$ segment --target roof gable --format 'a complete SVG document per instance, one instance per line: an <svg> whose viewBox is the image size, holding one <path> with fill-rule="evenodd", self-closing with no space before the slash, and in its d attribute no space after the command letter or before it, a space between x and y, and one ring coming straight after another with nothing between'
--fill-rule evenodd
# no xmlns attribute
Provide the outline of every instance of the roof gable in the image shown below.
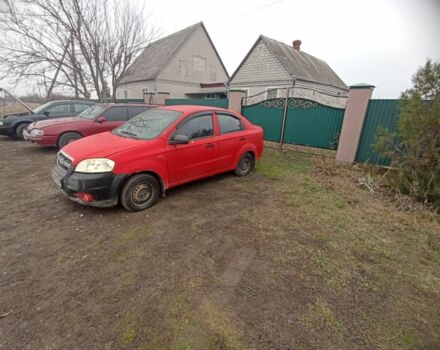
<svg viewBox="0 0 440 350"><path fill-rule="evenodd" d="M204 31L222 66L227 75L228 75L227 71L207 31L202 21L156 41L147 46L139 56L135 60L128 69L126 75L121 81L122 84L132 82L153 80L157 78L160 73L164 70L171 60L181 49L189 38L200 28Z"/></svg>
<svg viewBox="0 0 440 350"><path fill-rule="evenodd" d="M261 35L251 49L234 73L231 78L231 82L242 67L244 63L254 50L262 41L269 51L294 79L311 82L315 82L336 87L341 89L348 90L348 87L330 67L326 62L311 55L280 42Z"/></svg>

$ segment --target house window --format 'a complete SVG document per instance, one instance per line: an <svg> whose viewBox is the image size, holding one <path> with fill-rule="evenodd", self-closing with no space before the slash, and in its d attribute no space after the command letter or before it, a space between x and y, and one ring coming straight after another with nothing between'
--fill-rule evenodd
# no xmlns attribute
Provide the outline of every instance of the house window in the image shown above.
<svg viewBox="0 0 440 350"><path fill-rule="evenodd" d="M149 93L149 89L150 88L146 87L142 89L143 93L144 94Z"/></svg>
<svg viewBox="0 0 440 350"><path fill-rule="evenodd" d="M277 98L278 89L276 88L267 88L266 97L266 99L272 99Z"/></svg>
<svg viewBox="0 0 440 350"><path fill-rule="evenodd" d="M206 58L204 58L200 56L193 56L193 69L194 71L205 72L206 70Z"/></svg>
<svg viewBox="0 0 440 350"><path fill-rule="evenodd" d="M126 88L124 91L123 89L124 99L128 99L128 91Z"/></svg>

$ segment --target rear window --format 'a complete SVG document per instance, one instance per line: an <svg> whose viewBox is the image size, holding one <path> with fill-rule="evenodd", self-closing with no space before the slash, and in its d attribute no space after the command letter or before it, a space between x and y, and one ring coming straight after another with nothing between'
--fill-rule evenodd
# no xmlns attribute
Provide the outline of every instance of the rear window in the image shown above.
<svg viewBox="0 0 440 350"><path fill-rule="evenodd" d="M128 111L129 119L130 119L145 111L150 109L152 107L142 106L130 106L128 107Z"/></svg>
<svg viewBox="0 0 440 350"><path fill-rule="evenodd" d="M75 104L73 105L74 107L74 112L79 113L81 113L92 106L85 104Z"/></svg>

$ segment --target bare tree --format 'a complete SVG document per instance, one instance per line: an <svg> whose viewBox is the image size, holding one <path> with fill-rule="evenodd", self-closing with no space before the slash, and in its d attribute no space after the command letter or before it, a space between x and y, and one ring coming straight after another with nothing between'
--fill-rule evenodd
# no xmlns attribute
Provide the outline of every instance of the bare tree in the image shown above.
<svg viewBox="0 0 440 350"><path fill-rule="evenodd" d="M26 80L43 86L49 99L55 88L64 94L66 90L89 99L94 91L100 100L115 99L117 88L137 54L156 37L157 31L146 21L144 8L136 5L131 0L72 0L68 1L58 0L0 0L0 8L6 19L0 23L0 53L0 71L4 77L14 78L20 81Z"/></svg>

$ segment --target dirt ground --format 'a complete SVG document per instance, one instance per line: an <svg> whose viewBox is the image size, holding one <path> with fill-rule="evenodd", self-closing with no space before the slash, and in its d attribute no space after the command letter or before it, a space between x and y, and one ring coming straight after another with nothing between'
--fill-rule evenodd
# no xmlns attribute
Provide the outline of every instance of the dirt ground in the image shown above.
<svg viewBox="0 0 440 350"><path fill-rule="evenodd" d="M334 161L305 155L268 150L254 173L242 178L226 174L170 190L154 207L139 213L128 213L120 207L101 209L83 207L71 202L58 192L50 177L56 151L0 137L0 349L348 349L440 349L440 268L439 219L424 210L408 210L395 201L360 188L358 180L363 174L360 170L334 167Z"/></svg>

